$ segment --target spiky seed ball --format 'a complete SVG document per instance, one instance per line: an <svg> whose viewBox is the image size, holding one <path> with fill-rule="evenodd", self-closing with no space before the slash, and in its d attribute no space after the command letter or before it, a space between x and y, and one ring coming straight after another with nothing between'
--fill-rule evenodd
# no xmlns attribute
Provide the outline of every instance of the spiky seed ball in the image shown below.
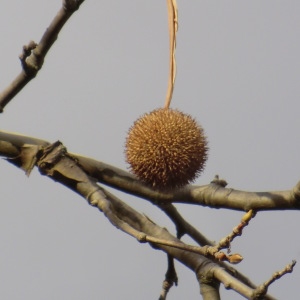
<svg viewBox="0 0 300 300"><path fill-rule="evenodd" d="M126 150L125 148L126 159L130 166L131 171L141 180L155 188L161 190L167 190L175 188L179 188L191 182L200 174L204 167L207 157L207 141L202 128L197 123L192 117L177 110L161 108L145 114L136 121L130 129L126 141Z"/></svg>

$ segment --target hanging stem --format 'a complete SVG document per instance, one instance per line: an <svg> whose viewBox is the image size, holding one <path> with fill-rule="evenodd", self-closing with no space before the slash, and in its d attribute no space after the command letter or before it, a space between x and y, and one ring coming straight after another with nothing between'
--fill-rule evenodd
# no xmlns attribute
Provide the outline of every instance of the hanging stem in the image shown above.
<svg viewBox="0 0 300 300"><path fill-rule="evenodd" d="M176 61L175 57L176 39L176 35L178 28L178 20L177 7L176 0L167 0L168 20L169 33L170 49L170 53L169 51L170 56L169 71L169 76L167 92L164 108L168 109L170 105L172 97L173 92L176 73Z"/></svg>

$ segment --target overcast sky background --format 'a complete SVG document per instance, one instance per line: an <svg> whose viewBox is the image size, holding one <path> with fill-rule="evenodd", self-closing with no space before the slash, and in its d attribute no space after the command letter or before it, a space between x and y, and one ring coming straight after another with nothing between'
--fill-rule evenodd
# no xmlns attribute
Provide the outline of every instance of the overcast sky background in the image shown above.
<svg viewBox="0 0 300 300"><path fill-rule="evenodd" d="M194 116L204 128L209 141L210 152L206 168L195 184L208 184L216 174L226 179L232 188L251 191L289 190L299 181L300 75L300 2L271 0L231 1L178 0L179 14L179 29L177 43L177 78L171 106ZM124 143L128 129L140 115L163 105L167 86L168 66L168 50L167 13L165 0L139 1L105 1L87 0L65 26L58 39L46 58L43 68L38 75L6 108L0 119L1 129L44 139L53 142L59 139L71 151L97 159L123 169L127 168L124 158ZM0 299L79 299L157 299L166 270L166 258L164 254L136 241L112 226L102 214L77 195L35 171L28 179L21 171L1 159L0 250ZM237 267L259 285L270 277L273 272L281 269L293 259L300 261L299 212L261 212L232 244L232 251L244 255L244 261ZM0 90L4 89L21 70L18 57L24 44L31 40L38 42L61 5L61 0L2 0L0 12L1 41L0 70ZM184 205L176 205L184 217L212 240L218 240L229 233L240 220L242 213ZM199 299L199 288L194 274L177 262L179 286L172 288L168 299ZM269 292L279 299L297 300L299 293L300 266L296 265L295 271L272 285ZM174 227L159 210L145 201L119 192L113 193L160 225L165 226L174 234ZM222 300L237 300L243 298L234 292L222 290Z"/></svg>

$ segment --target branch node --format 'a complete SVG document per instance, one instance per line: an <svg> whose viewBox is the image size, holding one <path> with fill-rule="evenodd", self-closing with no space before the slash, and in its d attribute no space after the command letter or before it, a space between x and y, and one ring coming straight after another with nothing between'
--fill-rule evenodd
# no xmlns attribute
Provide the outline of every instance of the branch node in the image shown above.
<svg viewBox="0 0 300 300"><path fill-rule="evenodd" d="M214 184L218 185L222 187L226 187L228 183L227 184L226 180L222 179L219 179L219 175L215 175L214 179L210 182L213 184Z"/></svg>
<svg viewBox="0 0 300 300"><path fill-rule="evenodd" d="M75 0L64 0L62 5L64 10L68 12L72 12L71 13L79 9L80 4L79 1Z"/></svg>
<svg viewBox="0 0 300 300"><path fill-rule="evenodd" d="M23 50L19 57L23 69L26 74L33 78L39 70L43 64L43 60L39 59L37 59L37 55L35 54L34 54L33 50L36 49L37 45L34 41L30 41L28 44L23 46ZM30 60L27 59L33 56L32 55L35 57Z"/></svg>
<svg viewBox="0 0 300 300"><path fill-rule="evenodd" d="M145 233L141 232L137 235L137 240L141 243L146 243L147 241L147 235Z"/></svg>
<svg viewBox="0 0 300 300"><path fill-rule="evenodd" d="M293 189L292 192L294 198L298 201L300 201L300 180Z"/></svg>

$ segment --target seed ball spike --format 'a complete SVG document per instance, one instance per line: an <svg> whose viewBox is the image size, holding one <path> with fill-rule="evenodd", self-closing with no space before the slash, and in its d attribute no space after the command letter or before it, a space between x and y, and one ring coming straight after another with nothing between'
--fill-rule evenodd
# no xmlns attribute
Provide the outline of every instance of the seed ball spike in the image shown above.
<svg viewBox="0 0 300 300"><path fill-rule="evenodd" d="M145 114L136 121L130 129L126 141L125 149L126 161L129 163L131 171L141 180L152 187L158 190L169 190L182 187L193 181L203 170L207 157L207 141L203 130L192 117L177 110L171 109L161 108Z"/></svg>

